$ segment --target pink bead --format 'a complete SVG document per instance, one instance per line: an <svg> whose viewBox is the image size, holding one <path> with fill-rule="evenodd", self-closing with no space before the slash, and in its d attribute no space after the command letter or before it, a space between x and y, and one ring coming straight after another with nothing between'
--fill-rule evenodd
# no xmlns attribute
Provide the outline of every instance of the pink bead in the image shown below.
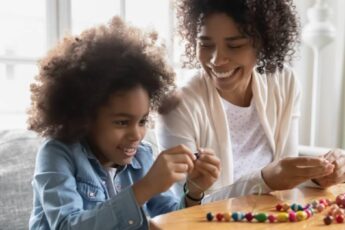
<svg viewBox="0 0 345 230"><path fill-rule="evenodd" d="M312 216L312 212L311 211L307 209L306 211L305 209L305 211L307 215L307 219L308 219Z"/></svg>
<svg viewBox="0 0 345 230"><path fill-rule="evenodd" d="M269 214L271 215L268 215L268 219L270 223L274 223L276 219L276 218L273 214Z"/></svg>
<svg viewBox="0 0 345 230"><path fill-rule="evenodd" d="M296 220L296 216L295 212L289 212L289 221L291 222L295 222Z"/></svg>
<svg viewBox="0 0 345 230"><path fill-rule="evenodd" d="M250 211L249 213L247 213L246 212L245 217L249 223L250 222L253 220L254 216Z"/></svg>
<svg viewBox="0 0 345 230"><path fill-rule="evenodd" d="M317 207L317 211L320 212L321 212L325 209L325 205L323 204L319 204Z"/></svg>

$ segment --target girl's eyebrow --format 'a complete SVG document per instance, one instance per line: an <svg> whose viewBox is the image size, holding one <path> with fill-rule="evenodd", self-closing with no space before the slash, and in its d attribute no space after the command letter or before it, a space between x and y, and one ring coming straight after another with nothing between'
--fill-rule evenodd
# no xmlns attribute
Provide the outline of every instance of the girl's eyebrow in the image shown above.
<svg viewBox="0 0 345 230"><path fill-rule="evenodd" d="M237 36L226 37L225 40L228 41L234 41L248 38L242 35L235 35ZM198 40L202 40L207 41L212 40L211 37L202 35L197 37Z"/></svg>
<svg viewBox="0 0 345 230"><path fill-rule="evenodd" d="M124 113L120 112L121 113L110 113L110 117L126 117L131 118L136 116L133 115L128 113ZM150 114L148 113L147 113L142 116L142 117L146 117Z"/></svg>

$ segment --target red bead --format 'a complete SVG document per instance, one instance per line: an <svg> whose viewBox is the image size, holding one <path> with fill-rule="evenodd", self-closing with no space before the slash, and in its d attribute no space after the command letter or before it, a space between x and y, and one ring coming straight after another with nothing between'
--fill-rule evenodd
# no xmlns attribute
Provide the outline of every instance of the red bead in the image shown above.
<svg viewBox="0 0 345 230"><path fill-rule="evenodd" d="M268 215L268 219L270 223L274 223L276 219L276 218L273 214L269 214L271 215Z"/></svg>
<svg viewBox="0 0 345 230"><path fill-rule="evenodd" d="M246 212L245 217L249 223L250 222L253 220L254 216L250 211L249 213L247 213Z"/></svg>
<svg viewBox="0 0 345 230"><path fill-rule="evenodd" d="M339 223L343 223L344 221L344 216L342 215L337 215L336 218L336 222Z"/></svg>
<svg viewBox="0 0 345 230"><path fill-rule="evenodd" d="M217 213L216 216L217 221L222 221L224 217L222 213Z"/></svg>
<svg viewBox="0 0 345 230"><path fill-rule="evenodd" d="M277 204L276 207L276 211L282 211L283 205L281 204Z"/></svg>

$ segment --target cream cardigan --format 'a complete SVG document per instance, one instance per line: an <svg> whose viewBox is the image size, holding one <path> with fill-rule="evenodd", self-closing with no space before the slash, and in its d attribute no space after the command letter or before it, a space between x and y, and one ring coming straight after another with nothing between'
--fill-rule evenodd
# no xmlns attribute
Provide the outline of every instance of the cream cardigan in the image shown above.
<svg viewBox="0 0 345 230"><path fill-rule="evenodd" d="M238 181L233 181L233 163L232 150L229 132L226 115L219 95L211 80L203 71L199 71L181 90L182 100L178 107L169 113L163 116L159 116L157 128L157 137L161 149L166 149L182 143L194 151L199 147L213 149L215 153L221 160L221 174L219 178L208 192L213 192L226 186L227 194L221 196L234 196L257 192L259 183L263 192L267 192L270 190L265 184L262 179L260 170L256 170L254 173L241 177ZM282 71L274 74L264 75L254 72L252 82L253 97L260 120L274 155L272 159L277 160L289 156L297 156L298 152L297 148L298 144L298 121L300 113L299 107L300 101L300 88L295 78L293 73L289 68L285 67Z"/></svg>

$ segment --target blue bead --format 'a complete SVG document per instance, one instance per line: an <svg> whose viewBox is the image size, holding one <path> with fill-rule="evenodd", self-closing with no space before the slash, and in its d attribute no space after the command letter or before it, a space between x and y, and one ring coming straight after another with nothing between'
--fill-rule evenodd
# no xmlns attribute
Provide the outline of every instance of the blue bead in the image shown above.
<svg viewBox="0 0 345 230"><path fill-rule="evenodd" d="M244 215L240 212L233 212L231 216L234 221L239 221L243 219Z"/></svg>
<svg viewBox="0 0 345 230"><path fill-rule="evenodd" d="M210 212L208 213L207 213L206 217L208 221L212 221L214 219L214 215Z"/></svg>

